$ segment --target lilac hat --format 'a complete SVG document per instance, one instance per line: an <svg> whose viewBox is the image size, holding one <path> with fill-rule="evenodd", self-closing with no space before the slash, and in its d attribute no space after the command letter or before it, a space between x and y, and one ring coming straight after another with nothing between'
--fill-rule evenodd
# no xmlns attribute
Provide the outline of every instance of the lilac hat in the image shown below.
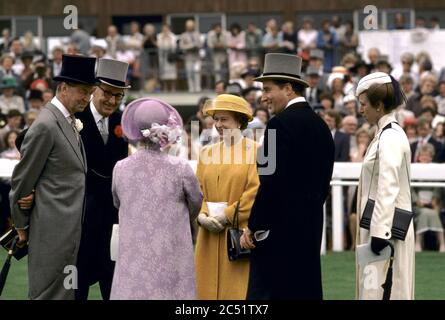
<svg viewBox="0 0 445 320"><path fill-rule="evenodd" d="M152 98L140 98L131 102L125 109L121 121L123 133L130 141L138 141L146 139L150 139L152 142L157 143L162 147L168 144L176 142L179 138L183 123L180 115L174 107L160 100Z"/></svg>

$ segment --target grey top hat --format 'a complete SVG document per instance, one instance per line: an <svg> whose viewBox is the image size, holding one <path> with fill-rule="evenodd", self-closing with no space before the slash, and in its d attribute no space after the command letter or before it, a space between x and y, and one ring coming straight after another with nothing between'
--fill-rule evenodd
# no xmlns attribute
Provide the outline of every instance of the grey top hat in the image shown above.
<svg viewBox="0 0 445 320"><path fill-rule="evenodd" d="M319 69L314 66L309 65L306 70L306 76L317 75L317 76L321 75L319 73Z"/></svg>
<svg viewBox="0 0 445 320"><path fill-rule="evenodd" d="M111 59L107 59L101 58L98 62L96 74L96 78L102 83L118 88L127 89L131 88L131 86L126 84L126 80L129 64L125 62L120 61Z"/></svg>
<svg viewBox="0 0 445 320"><path fill-rule="evenodd" d="M301 71L302 61L301 57L295 55L278 53L270 53L265 55L264 70L262 75L254 80L259 82L270 80L283 80L291 82L295 82L299 83L304 86L310 86L307 82L302 79L301 75Z"/></svg>
<svg viewBox="0 0 445 320"><path fill-rule="evenodd" d="M314 58L322 60L324 59L324 52L322 50L318 49L311 49L310 52L310 58Z"/></svg>

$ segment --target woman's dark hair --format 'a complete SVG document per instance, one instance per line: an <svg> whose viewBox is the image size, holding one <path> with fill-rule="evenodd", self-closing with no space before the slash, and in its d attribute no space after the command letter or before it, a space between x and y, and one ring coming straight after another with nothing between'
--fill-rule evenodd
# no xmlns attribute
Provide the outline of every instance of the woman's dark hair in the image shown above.
<svg viewBox="0 0 445 320"><path fill-rule="evenodd" d="M4 137L3 141L5 146L8 148L9 148L8 140L10 136L10 135L15 133L17 137L19 133L19 132L15 130L12 130L8 131Z"/></svg>
<svg viewBox="0 0 445 320"><path fill-rule="evenodd" d="M339 127L341 123L342 118L340 114L335 110L331 109L326 111L325 114L326 115L336 120L335 121L336 128L340 128Z"/></svg>
<svg viewBox="0 0 445 320"><path fill-rule="evenodd" d="M429 107L426 107L422 109L421 112L420 116L421 118L423 114L430 112L433 118L435 117L437 113L433 108Z"/></svg>
<svg viewBox="0 0 445 320"><path fill-rule="evenodd" d="M320 103L321 101L326 99L331 101L332 107L334 107L335 101L330 93L326 91L325 91L320 94Z"/></svg>
<svg viewBox="0 0 445 320"><path fill-rule="evenodd" d="M235 119L239 124L240 122L240 130L242 130L246 129L249 121L247 116L241 113L237 112L232 112L233 115Z"/></svg>
<svg viewBox="0 0 445 320"><path fill-rule="evenodd" d="M291 82L287 80L273 80L273 83L277 85L281 90L286 84L290 84L291 86L293 91L301 96L305 96L304 95L305 86L297 82Z"/></svg>
<svg viewBox="0 0 445 320"><path fill-rule="evenodd" d="M192 126L192 122L196 121L197 123L198 121L199 134L201 134L202 133L204 124L203 124L202 120L199 119L196 115L192 115L187 121L186 124L183 129L184 131L189 132L187 131L188 129L191 133Z"/></svg>
<svg viewBox="0 0 445 320"><path fill-rule="evenodd" d="M231 24L229 29L232 33L235 29L238 30L240 33L242 30L241 26L237 23L232 23L234 24Z"/></svg>
<svg viewBox="0 0 445 320"><path fill-rule="evenodd" d="M270 117L270 115L268 109L264 107L258 107L255 109L254 116L256 116L259 111L262 111L266 113L267 115L267 121L269 121Z"/></svg>
<svg viewBox="0 0 445 320"><path fill-rule="evenodd" d="M382 102L385 111L389 112L395 109L403 103L406 102L406 98L400 86L399 82L390 75L392 83L378 84L371 85L365 93L370 103L373 107L377 106L379 102Z"/></svg>
<svg viewBox="0 0 445 320"><path fill-rule="evenodd" d="M202 110L202 109L204 106L207 100L211 99L210 98L206 96L201 96L203 97L200 97L197 104L198 108L198 110Z"/></svg>

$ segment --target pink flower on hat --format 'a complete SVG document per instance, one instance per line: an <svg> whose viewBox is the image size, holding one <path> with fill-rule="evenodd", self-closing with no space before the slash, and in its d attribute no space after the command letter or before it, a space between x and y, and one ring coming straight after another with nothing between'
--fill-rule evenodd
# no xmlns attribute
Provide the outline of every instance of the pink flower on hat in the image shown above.
<svg viewBox="0 0 445 320"><path fill-rule="evenodd" d="M155 144L159 144L162 149L169 145L176 143L180 138L182 134L181 126L179 126L177 122L171 114L166 125L161 125L157 123L152 124L150 129L145 129L141 130L142 135L149 140Z"/></svg>

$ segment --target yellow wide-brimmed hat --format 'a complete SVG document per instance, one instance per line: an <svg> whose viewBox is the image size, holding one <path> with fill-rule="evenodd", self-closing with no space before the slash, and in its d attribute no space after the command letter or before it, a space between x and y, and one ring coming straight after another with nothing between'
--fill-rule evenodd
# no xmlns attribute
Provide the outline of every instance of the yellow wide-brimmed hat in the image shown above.
<svg viewBox="0 0 445 320"><path fill-rule="evenodd" d="M227 94L222 94L213 99L208 99L203 108L203 113L212 117L216 111L230 111L240 113L245 115L250 122L253 118L252 111L250 106L248 102L244 99L235 95Z"/></svg>

